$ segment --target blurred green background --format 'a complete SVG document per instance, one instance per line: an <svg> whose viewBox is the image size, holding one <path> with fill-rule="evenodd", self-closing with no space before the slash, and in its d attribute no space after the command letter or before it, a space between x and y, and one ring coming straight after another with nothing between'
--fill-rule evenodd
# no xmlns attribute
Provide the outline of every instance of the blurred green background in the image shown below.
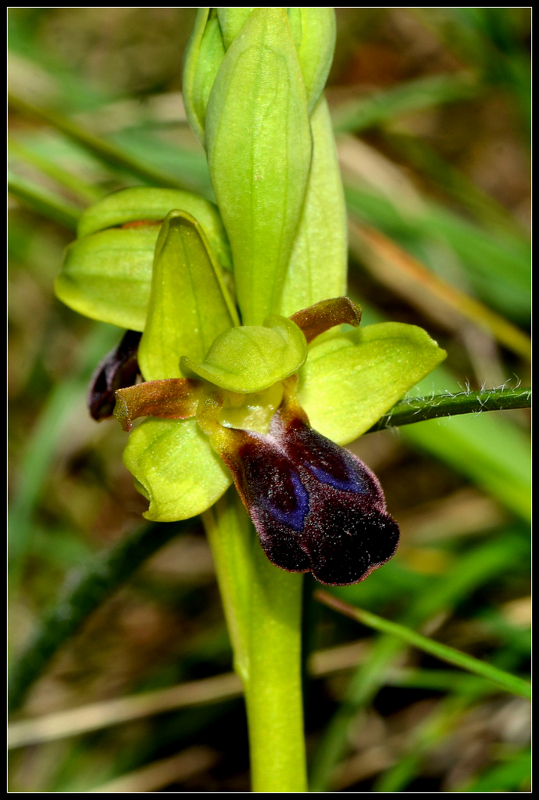
<svg viewBox="0 0 539 800"><path fill-rule="evenodd" d="M15 660L40 629L43 613L67 596L102 554L146 526L141 514L145 506L120 458L126 439L116 422L93 423L85 408L88 381L99 360L120 339L121 331L79 316L54 299L53 285L82 209L113 190L141 184L176 185L212 196L203 150L187 126L181 98L181 59L197 10L189 8L9 8L10 139L9 274L10 649ZM448 361L417 388L417 394L529 384L530 272L530 9L524 8L337 9L337 48L328 88L350 216L350 292L364 307L364 320L393 319L423 326L448 351ZM20 728L10 764L10 791L249 791L244 703L229 679L231 656L210 554L196 519L170 540L90 615L47 664L13 721L40 719L40 726ZM402 543L395 558L359 585L330 590L336 595L523 677L529 668L530 583L529 574L530 455L528 411L520 410L449 418L367 435L352 448L376 471L384 487L389 510L402 526ZM529 791L529 702L376 633L320 605L311 596L314 582L307 576L305 647L314 654L306 682L306 726L314 789L342 791ZM199 690L203 704L186 707L162 694L167 688L196 681L184 694L192 699ZM146 713L133 712L140 692L152 692ZM110 701L124 697L128 716ZM57 714L75 708L71 723ZM100 703L92 719L87 706Z"/></svg>

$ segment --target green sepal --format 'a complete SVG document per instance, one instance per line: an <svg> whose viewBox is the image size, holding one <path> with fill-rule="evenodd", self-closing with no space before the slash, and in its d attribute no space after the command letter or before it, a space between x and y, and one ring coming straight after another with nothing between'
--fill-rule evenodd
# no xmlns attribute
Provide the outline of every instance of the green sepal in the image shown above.
<svg viewBox="0 0 539 800"><path fill-rule="evenodd" d="M247 20L254 8L232 7L230 8L219 8L217 12L225 47L228 50L232 42L238 34Z"/></svg>
<svg viewBox="0 0 539 800"><path fill-rule="evenodd" d="M178 420L150 420L145 421L131 433L123 456L124 464L134 476L137 489L151 502L144 515L147 519L164 522L187 519L205 511L219 499L233 481L230 473L212 449L207 438L199 429L194 419Z"/></svg>
<svg viewBox="0 0 539 800"><path fill-rule="evenodd" d="M214 341L202 363L197 363L188 358L182 357L181 368L185 375L200 377L223 389L239 393L256 393L268 388L278 381L296 373L305 362L307 355L307 344L304 334L296 324L287 318L275 315L266 319L264 326L245 326L233 328L223 333Z"/></svg>
<svg viewBox="0 0 539 800"><path fill-rule="evenodd" d="M304 84L286 13L283 8L256 8L232 43L222 63L209 99L206 118L206 143L212 182L232 249L237 296L243 322L247 325L260 325L266 316L277 311L284 278L302 208L310 168L311 152L311 136Z"/></svg>
<svg viewBox="0 0 539 800"><path fill-rule="evenodd" d="M104 198L84 211L78 223L77 234L79 239L105 229L140 221L161 222L171 210L182 210L192 215L200 224L210 243L213 252L220 265L227 269L232 269L230 247L219 212L215 204L197 195L182 190L140 187L132 187L114 193Z"/></svg>
<svg viewBox="0 0 539 800"><path fill-rule="evenodd" d="M326 100L322 95L311 116L311 126L313 138L313 158L305 200L283 287L279 313L287 316L327 298L340 296L346 294L346 282L348 251L347 246L347 224L346 209L331 120Z"/></svg>
<svg viewBox="0 0 539 800"><path fill-rule="evenodd" d="M185 52L182 82L182 91L187 116L190 126L200 141L204 146L206 108L214 81L226 51L216 10L207 8L199 8L197 14L193 31Z"/></svg>
<svg viewBox="0 0 539 800"><path fill-rule="evenodd" d="M104 230L76 241L67 247L62 270L55 283L55 295L70 308L88 317L136 331L144 330L150 292L153 255L160 225L153 224L146 227Z"/></svg>
<svg viewBox="0 0 539 800"><path fill-rule="evenodd" d="M336 29L335 12L333 8L305 7L287 9L291 28L306 89L309 113L313 110L324 88L332 63L336 38Z"/></svg>
<svg viewBox="0 0 539 800"><path fill-rule="evenodd" d="M341 445L345 445L365 432L418 382L444 360L446 354L422 328L402 323L388 322L364 327L312 346L306 363L301 371L297 395L300 403L308 415L312 428Z"/></svg>
<svg viewBox="0 0 539 800"><path fill-rule="evenodd" d="M150 294L154 253L161 221L174 208L180 207L193 216L199 223L220 266L231 269L230 248L219 213L215 205L191 193L173 190L136 187L118 192L100 201L83 212L79 225L79 239L67 247L63 265L55 284L55 295L72 309L88 317L136 331L144 330Z"/></svg>
<svg viewBox="0 0 539 800"><path fill-rule="evenodd" d="M150 298L146 323L138 352L139 365L145 381L181 377L179 363L181 354L197 360L202 359L213 341L219 334L237 323L237 317L213 257L207 238L198 222L186 212L172 211L163 222L156 245Z"/></svg>

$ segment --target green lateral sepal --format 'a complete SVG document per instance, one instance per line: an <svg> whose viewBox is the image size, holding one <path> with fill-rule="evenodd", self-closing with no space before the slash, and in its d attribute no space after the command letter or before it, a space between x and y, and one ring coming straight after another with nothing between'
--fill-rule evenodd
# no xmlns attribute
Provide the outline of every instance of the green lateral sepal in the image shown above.
<svg viewBox="0 0 539 800"><path fill-rule="evenodd" d="M132 223L147 222L162 222L169 212L176 209L184 211L193 216L201 226L208 240L219 265L226 269L232 268L229 242L217 206L213 203L195 194L180 190L144 187L132 187L110 194L84 211L78 223L77 234L79 239L99 231Z"/></svg>
<svg viewBox="0 0 539 800"><path fill-rule="evenodd" d="M84 212L79 223L79 238L67 248L61 272L55 283L55 291L58 298L72 309L88 317L139 332L144 331L151 288L154 253L162 221L172 209L179 208L195 219L203 232L218 268L231 269L230 249L219 213L214 204L187 192L136 187L118 192L102 200Z"/></svg>
<svg viewBox="0 0 539 800"><path fill-rule="evenodd" d="M408 324L388 322L368 326L333 338L312 346L306 363L301 372L297 396L301 405L307 413L313 428L340 445L348 444L366 431L417 383L445 359L446 353L423 329Z"/></svg>
<svg viewBox="0 0 539 800"><path fill-rule="evenodd" d="M143 227L104 230L76 241L67 247L61 273L55 281L55 295L70 308L88 317L139 332L144 329L150 292L153 255L159 230L159 224L149 224Z"/></svg>

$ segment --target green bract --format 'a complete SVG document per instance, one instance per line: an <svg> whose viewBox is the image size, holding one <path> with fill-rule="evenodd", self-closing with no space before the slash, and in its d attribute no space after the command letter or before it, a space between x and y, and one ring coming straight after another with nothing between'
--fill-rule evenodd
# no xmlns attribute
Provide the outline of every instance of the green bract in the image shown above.
<svg viewBox="0 0 539 800"><path fill-rule="evenodd" d="M226 51L216 9L200 8L197 12L195 24L185 54L183 76L183 97L187 115L192 129L202 144L204 144L206 111L207 105L214 81Z"/></svg>
<svg viewBox="0 0 539 800"><path fill-rule="evenodd" d="M216 77L208 103L206 117L206 143L210 173L215 193L232 249L237 297L243 320L246 324L260 325L265 317L279 310L280 295L301 213L311 162L311 136L305 87L285 9L255 9L228 50Z"/></svg>
<svg viewBox="0 0 539 800"><path fill-rule="evenodd" d="M348 256L346 229L346 210L330 116L326 101L322 95L311 115L311 126L313 146L311 169L301 215L283 284L278 311L287 316L327 298L342 296L346 293L347 260Z"/></svg>
<svg viewBox="0 0 539 800"><path fill-rule="evenodd" d="M291 29L306 89L309 113L311 112L319 99L325 85L331 66L335 46L336 28L334 8L313 8L291 8L287 9Z"/></svg>

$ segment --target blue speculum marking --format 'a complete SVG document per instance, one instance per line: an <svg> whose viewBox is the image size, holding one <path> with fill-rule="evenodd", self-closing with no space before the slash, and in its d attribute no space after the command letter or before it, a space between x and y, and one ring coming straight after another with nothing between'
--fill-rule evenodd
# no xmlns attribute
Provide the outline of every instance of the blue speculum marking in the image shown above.
<svg viewBox="0 0 539 800"><path fill-rule="evenodd" d="M286 496L286 505L293 506L290 508L284 508L282 502L280 506L273 503L271 496L264 496L260 504L269 514L275 521L286 525L294 530L299 531L303 530L306 517L309 511L309 496L299 477L296 473L291 471L288 476L289 482L286 488L286 493L283 498L283 490L277 495L278 499L282 501Z"/></svg>
<svg viewBox="0 0 539 800"><path fill-rule="evenodd" d="M368 489L363 480L360 479L359 476L353 476L348 480L339 479L319 467L309 465L310 472L321 482L325 484L328 484L339 490L347 491L359 494L367 493Z"/></svg>

